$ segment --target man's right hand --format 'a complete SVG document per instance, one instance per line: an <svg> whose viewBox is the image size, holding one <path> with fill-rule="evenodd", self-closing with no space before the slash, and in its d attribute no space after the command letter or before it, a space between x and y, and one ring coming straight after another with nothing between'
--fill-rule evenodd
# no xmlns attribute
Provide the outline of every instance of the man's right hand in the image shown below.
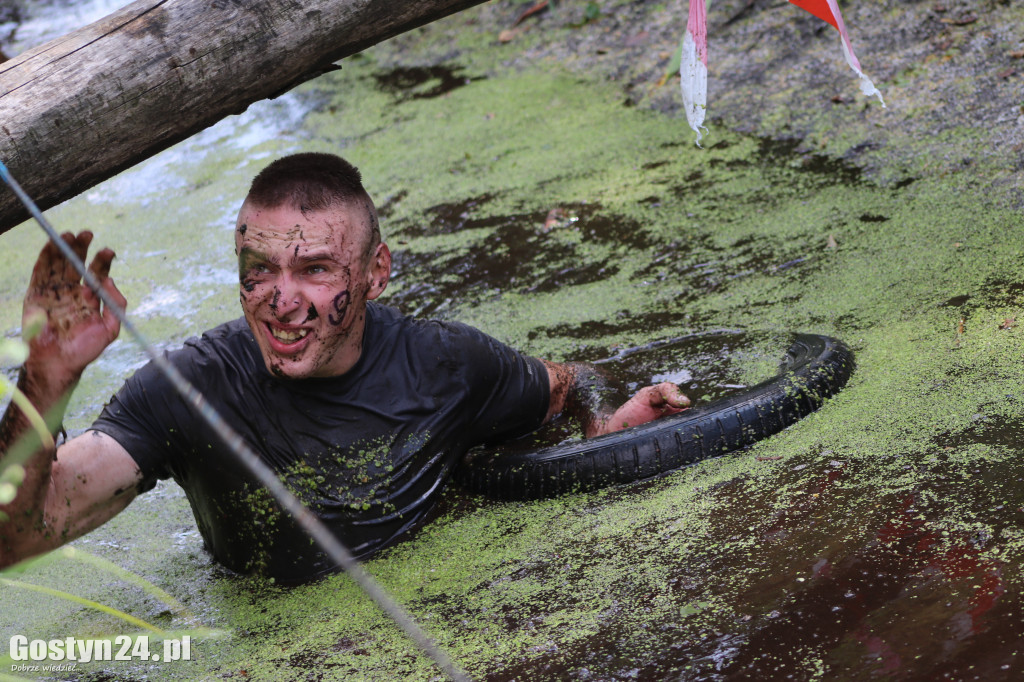
<svg viewBox="0 0 1024 682"><path fill-rule="evenodd" d="M13 501L0 507L0 568L66 543L101 524L124 508L135 497L142 475L133 458L110 436L93 430L62 445L54 454L52 447L40 446L24 464L24 478ZM102 305L98 297L82 283L80 275L54 244L47 243L36 262L24 304L23 329L28 336L29 354L18 384L39 412L45 414L51 423L59 423L63 415L63 406L84 370L118 336L120 325L112 310ZM28 429L28 421L17 407L10 405L0 421L0 460ZM93 259L89 269L116 305L124 307L125 299L108 276L114 252L103 248ZM93 234L85 230L76 236L68 232L61 236L79 258L85 259ZM30 333L37 320L44 322L38 332Z"/></svg>
<svg viewBox="0 0 1024 682"><path fill-rule="evenodd" d="M25 371L30 382L48 396L38 396L45 402L52 400L75 385L87 365L97 358L104 349L117 338L121 325L112 310L104 306L94 292L84 285L79 274L54 244L48 242L41 252L33 270L23 309L23 330L28 330L38 321L44 321L41 330L28 340L29 356L25 364ZM110 266L115 254L111 249L103 249L96 254L89 268L100 284L118 306L125 307L126 300L109 276ZM61 237L84 262L93 237L92 232L84 231L76 235L65 233Z"/></svg>

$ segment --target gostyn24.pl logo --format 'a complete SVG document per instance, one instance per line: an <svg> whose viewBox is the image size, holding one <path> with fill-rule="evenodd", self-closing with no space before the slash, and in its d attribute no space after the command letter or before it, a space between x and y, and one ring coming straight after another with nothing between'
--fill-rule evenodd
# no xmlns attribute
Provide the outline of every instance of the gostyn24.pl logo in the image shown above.
<svg viewBox="0 0 1024 682"><path fill-rule="evenodd" d="M15 662L50 663L105 661L168 661L191 660L191 636L184 636L177 639L167 638L161 640L162 647L151 647L149 637L143 634L135 637L124 635L108 639L81 639L73 637L47 640L37 639L30 640L21 634L10 637L9 656ZM11 667L20 669L32 666L24 664Z"/></svg>

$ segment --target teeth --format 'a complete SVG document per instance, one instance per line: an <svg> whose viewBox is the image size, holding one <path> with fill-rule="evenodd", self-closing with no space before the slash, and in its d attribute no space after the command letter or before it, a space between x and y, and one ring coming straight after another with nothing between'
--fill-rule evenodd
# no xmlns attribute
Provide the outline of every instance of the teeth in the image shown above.
<svg viewBox="0 0 1024 682"><path fill-rule="evenodd" d="M274 337L279 340L286 343L291 343L303 338L308 334L309 330L307 329L302 329L293 331L271 328L271 332Z"/></svg>

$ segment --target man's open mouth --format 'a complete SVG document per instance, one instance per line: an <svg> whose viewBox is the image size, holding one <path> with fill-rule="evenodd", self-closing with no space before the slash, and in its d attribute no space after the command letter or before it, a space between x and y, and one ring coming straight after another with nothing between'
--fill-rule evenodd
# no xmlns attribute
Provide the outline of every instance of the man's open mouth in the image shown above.
<svg viewBox="0 0 1024 682"><path fill-rule="evenodd" d="M310 330L306 329L286 330L273 327L268 325L268 327L272 336L279 341L286 344L290 344L302 339L307 336Z"/></svg>

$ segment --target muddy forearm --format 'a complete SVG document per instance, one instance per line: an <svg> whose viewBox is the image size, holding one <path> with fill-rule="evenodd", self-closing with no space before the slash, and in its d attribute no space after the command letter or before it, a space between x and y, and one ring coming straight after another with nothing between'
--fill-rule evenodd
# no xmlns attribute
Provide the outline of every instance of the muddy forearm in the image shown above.
<svg viewBox="0 0 1024 682"><path fill-rule="evenodd" d="M21 553L18 548L28 539L46 531L44 513L45 502L51 478L51 470L56 451L51 442L44 442L21 409L12 402L0 421L0 457L22 463L25 473L14 500L0 507L0 565L6 565L18 560ZM43 416L50 434L58 432L74 382L66 386L56 386L27 369L22 369L17 386Z"/></svg>
<svg viewBox="0 0 1024 682"><path fill-rule="evenodd" d="M559 407L558 411L579 423L587 437L591 437L597 433L614 410L614 406L622 391L617 387L601 372L591 365L580 363L558 364L556 371L559 376L552 399Z"/></svg>

